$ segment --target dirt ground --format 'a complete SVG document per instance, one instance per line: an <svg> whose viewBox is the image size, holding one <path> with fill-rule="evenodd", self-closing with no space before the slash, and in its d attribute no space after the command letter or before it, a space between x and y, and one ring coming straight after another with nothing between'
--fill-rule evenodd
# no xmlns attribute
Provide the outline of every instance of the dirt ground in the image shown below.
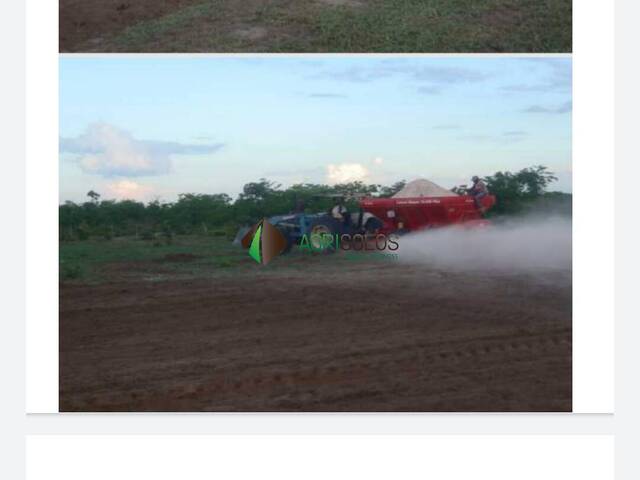
<svg viewBox="0 0 640 480"><path fill-rule="evenodd" d="M572 406L571 272L546 272L543 276L498 272L448 272L387 262L361 262L347 265L321 261L279 269L277 261L266 267L254 265L236 271L214 272L208 277L164 278L162 262L112 264L108 281L100 283L62 282L60 289L60 411L570 411Z"/></svg>
<svg viewBox="0 0 640 480"><path fill-rule="evenodd" d="M59 33L60 51L64 52L72 50L81 43L88 42L87 47L99 45L105 36L122 30L141 21L160 17L185 6L198 3L203 0L137 0L133 1L119 0L102 0L98 1L76 0L59 0L59 18L60 26Z"/></svg>

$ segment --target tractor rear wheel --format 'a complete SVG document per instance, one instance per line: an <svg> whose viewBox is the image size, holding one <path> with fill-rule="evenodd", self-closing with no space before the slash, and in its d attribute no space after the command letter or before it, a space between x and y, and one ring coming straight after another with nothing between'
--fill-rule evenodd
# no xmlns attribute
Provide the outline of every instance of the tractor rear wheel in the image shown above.
<svg viewBox="0 0 640 480"><path fill-rule="evenodd" d="M368 219L364 226L364 229L365 233L369 234L373 234L378 232L383 226L383 222L379 219L375 217L373 217Z"/></svg>
<svg viewBox="0 0 640 480"><path fill-rule="evenodd" d="M341 231L339 222L335 219L329 216L325 216L312 221L309 226L309 243L314 251L322 251L325 253L333 253L336 251L335 238ZM329 243L329 235L331 238L331 243Z"/></svg>

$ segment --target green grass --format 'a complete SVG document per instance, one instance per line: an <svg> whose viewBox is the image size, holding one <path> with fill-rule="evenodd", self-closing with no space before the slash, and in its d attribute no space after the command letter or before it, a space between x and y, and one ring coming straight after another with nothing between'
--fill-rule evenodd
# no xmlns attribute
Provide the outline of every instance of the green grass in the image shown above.
<svg viewBox="0 0 640 480"><path fill-rule="evenodd" d="M59 246L59 260L60 282L98 283L128 279L155 281L195 278L209 278L213 276L237 274L262 275L277 274L285 270L293 274L303 274L312 269L326 268L334 272L344 268L356 268L363 263L379 264L381 259L365 253L313 254L296 247L288 254L279 256L267 266L258 266L246 251L222 236L175 236L171 244L160 243L156 240L149 241L119 237L112 240L92 240L61 242ZM194 256L185 260L174 256L185 255Z"/></svg>
<svg viewBox="0 0 640 480"><path fill-rule="evenodd" d="M226 268L232 268L248 264L251 260L245 257L245 252L234 246L227 238L198 236L182 236L174 238L169 245L162 239L148 241L131 238L118 238L111 240L92 240L68 242L61 242L59 249L59 267L61 280L101 281L108 276L108 266L133 264L131 274L156 270L165 272L198 274L208 270ZM176 255L191 255L195 257L186 261L173 261L170 257Z"/></svg>
<svg viewBox="0 0 640 480"><path fill-rule="evenodd" d="M322 41L330 51L427 52L571 52L571 1L558 0L540 1L489 0L481 2L474 0L451 0L429 1L407 0L385 0L373 4L370 8L358 9L336 8L323 11L318 20Z"/></svg>
<svg viewBox="0 0 640 480"><path fill-rule="evenodd" d="M142 22L127 29L102 45L102 50L187 52L192 51L247 52L570 52L572 39L572 0L363 0L361 6L328 6L319 2L282 0L243 3L238 0L210 0L201 4L191 6L161 18ZM239 33L252 28L262 29L265 33L254 38Z"/></svg>
<svg viewBox="0 0 640 480"><path fill-rule="evenodd" d="M189 33L189 25L197 20L210 17L214 14L218 2L213 1L184 8L173 14L156 19L143 22L128 28L113 39L112 48L122 51L136 52L141 51L151 51L156 50L153 45L159 46L164 44L163 37L169 36L175 38L175 45L165 47L160 50L175 51L189 51L196 48ZM224 41L209 32L206 39L207 42Z"/></svg>

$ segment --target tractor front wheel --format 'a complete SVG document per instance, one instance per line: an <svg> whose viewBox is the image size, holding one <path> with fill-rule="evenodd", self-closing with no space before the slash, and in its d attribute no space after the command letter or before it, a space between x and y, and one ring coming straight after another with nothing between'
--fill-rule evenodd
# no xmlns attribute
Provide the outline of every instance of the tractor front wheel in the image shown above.
<svg viewBox="0 0 640 480"><path fill-rule="evenodd" d="M278 229L286 241L286 245L282 251L281 254L286 254L290 253L295 243L295 239L291 236L287 230L282 228L278 228Z"/></svg>

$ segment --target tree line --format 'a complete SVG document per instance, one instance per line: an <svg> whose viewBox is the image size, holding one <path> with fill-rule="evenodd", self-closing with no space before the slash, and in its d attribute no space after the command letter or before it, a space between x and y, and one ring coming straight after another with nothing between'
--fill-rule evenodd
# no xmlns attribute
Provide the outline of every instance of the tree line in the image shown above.
<svg viewBox="0 0 640 480"><path fill-rule="evenodd" d="M391 197L405 186L406 181L400 181L388 186L355 182L336 185L298 184L287 188L265 179L245 184L235 201L225 193L207 194L182 193L175 202L162 202L158 200L146 203L130 200L101 200L100 194L92 190L87 193L88 201L82 203L66 202L59 206L59 227L61 241L82 240L92 237L109 238L134 235L144 239L150 239L159 234L169 237L176 234L196 234L232 236L240 226L251 224L262 218L290 212L296 209L311 213L329 211L336 195L363 195L381 198ZM545 167L537 166L514 172L499 172L484 178L490 192L497 196L497 204L492 212L493 216L516 214L536 209L546 212L570 214L571 195L555 192L547 192L547 186L557 178ZM458 193L463 193L459 189L453 188ZM350 208L358 208L353 203Z"/></svg>

